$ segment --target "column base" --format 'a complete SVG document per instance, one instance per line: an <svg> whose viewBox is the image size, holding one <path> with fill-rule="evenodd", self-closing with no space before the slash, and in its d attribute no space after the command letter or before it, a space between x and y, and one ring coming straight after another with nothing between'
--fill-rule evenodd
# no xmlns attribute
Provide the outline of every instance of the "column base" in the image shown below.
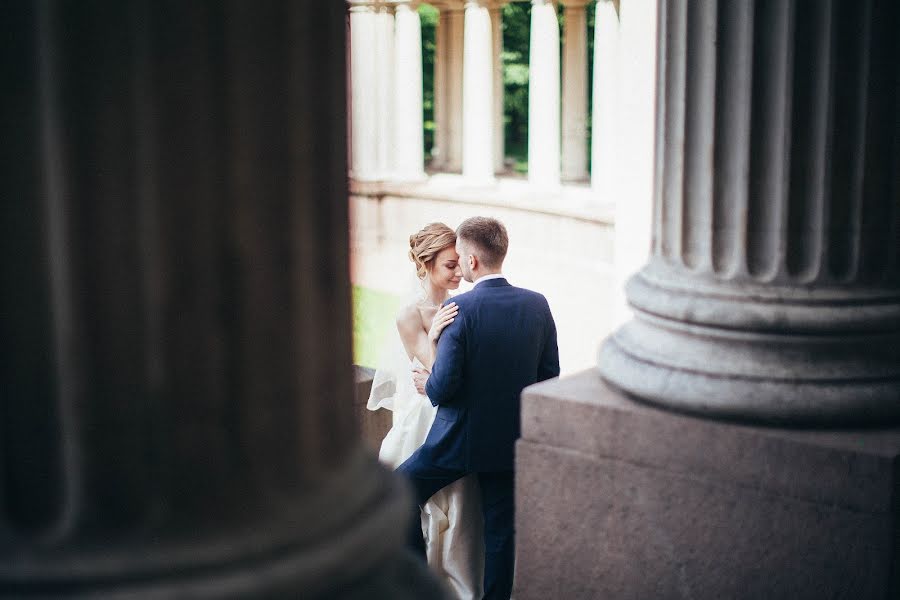
<svg viewBox="0 0 900 600"><path fill-rule="evenodd" d="M574 376L533 386L523 393L522 416L523 437L517 448L517 600L552 598L645 598L817 599L826 598L883 599L900 597L900 468L900 429L823 431L775 429L723 423L666 412L634 402L605 383L594 369Z"/></svg>
<svg viewBox="0 0 900 600"><path fill-rule="evenodd" d="M292 600L298 598L339 600L449 598L448 592L423 563L405 548L405 527L410 501L401 478L378 466L368 453L359 452L317 495L288 518L273 510L270 520L236 526L225 522L219 535L180 530L181 541L166 539L166 534L142 530L130 538L87 547L68 546L55 550L24 553L0 568L0 598L62 598L83 597L116 599L139 598L150 600L178 598L209 600L259 598Z"/></svg>
<svg viewBox="0 0 900 600"><path fill-rule="evenodd" d="M600 372L608 381L636 397L667 408L715 418L769 424L846 426L856 424L883 426L886 422L900 424L900 304L894 291L870 290L756 288L736 286L714 285L699 281L675 282L665 270L651 264L629 280L626 291L636 317L605 340L600 351Z"/></svg>

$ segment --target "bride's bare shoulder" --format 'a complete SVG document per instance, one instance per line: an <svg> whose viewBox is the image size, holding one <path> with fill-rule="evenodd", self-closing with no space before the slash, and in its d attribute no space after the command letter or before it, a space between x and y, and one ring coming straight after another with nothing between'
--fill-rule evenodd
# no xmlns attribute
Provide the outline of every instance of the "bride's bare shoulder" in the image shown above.
<svg viewBox="0 0 900 600"><path fill-rule="evenodd" d="M396 320L397 327L403 332L405 330L415 330L421 328L422 318L419 306L414 302L402 307L397 315Z"/></svg>
<svg viewBox="0 0 900 600"><path fill-rule="evenodd" d="M397 315L396 324L402 343L412 359L414 353L414 349L423 331L422 319L419 308L415 303L402 308Z"/></svg>

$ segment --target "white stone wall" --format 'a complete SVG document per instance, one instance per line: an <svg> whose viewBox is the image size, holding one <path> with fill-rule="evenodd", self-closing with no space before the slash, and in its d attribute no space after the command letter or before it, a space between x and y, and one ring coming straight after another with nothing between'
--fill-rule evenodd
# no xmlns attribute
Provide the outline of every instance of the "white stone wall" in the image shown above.
<svg viewBox="0 0 900 600"><path fill-rule="evenodd" d="M351 258L353 284L401 295L413 289L416 282L413 265L407 257L409 236L429 222L440 221L454 228L467 217L478 215L496 217L506 225L510 238L510 247L504 270L511 283L543 293L548 299L558 326L561 365L563 372L572 372L595 366L598 344L613 328L616 315L613 261L613 225L596 218L579 218L496 203L473 203L456 199L405 197L397 195L373 196L351 195Z"/></svg>

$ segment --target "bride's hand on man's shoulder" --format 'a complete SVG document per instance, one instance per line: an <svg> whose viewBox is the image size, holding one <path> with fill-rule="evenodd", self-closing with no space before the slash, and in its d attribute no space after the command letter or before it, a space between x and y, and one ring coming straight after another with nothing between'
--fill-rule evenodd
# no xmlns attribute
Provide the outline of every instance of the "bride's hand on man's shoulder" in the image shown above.
<svg viewBox="0 0 900 600"><path fill-rule="evenodd" d="M455 302L450 302L438 310L435 315L430 329L428 333L428 337L431 342L436 344L443 330L453 322L459 311L459 309Z"/></svg>

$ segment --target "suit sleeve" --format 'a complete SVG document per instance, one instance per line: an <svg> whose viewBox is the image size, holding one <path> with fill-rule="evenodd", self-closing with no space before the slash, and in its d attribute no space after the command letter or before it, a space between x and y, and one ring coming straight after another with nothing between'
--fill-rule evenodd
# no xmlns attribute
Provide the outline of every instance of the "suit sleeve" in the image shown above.
<svg viewBox="0 0 900 600"><path fill-rule="evenodd" d="M465 333L464 318L458 317L443 331L438 341L437 352L432 370L425 387L426 394L434 406L448 403L458 390L462 382L463 368L465 357Z"/></svg>
<svg viewBox="0 0 900 600"><path fill-rule="evenodd" d="M557 339L557 332L554 320L548 306L546 310L547 318L547 331L541 356L538 368L537 380L542 381L559 376L560 372L559 357Z"/></svg>

